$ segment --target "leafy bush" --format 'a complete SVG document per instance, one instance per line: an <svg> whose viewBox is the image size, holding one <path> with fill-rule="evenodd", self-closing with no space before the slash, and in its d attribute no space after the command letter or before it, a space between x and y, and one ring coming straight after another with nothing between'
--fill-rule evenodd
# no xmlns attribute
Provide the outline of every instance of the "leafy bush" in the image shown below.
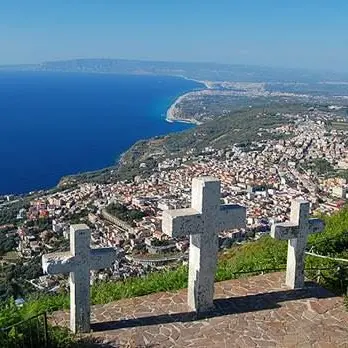
<svg viewBox="0 0 348 348"><path fill-rule="evenodd" d="M22 347L27 345L31 347L39 347L43 346L45 342L44 325L44 317L42 316L30 319L32 314L24 311L16 305L13 298L5 303L2 303L0 310L0 327L3 328L0 332L1 347L10 348L19 346ZM55 348L63 348L73 347L76 341L73 335L69 333L67 329L48 326L48 335L50 347Z"/></svg>
<svg viewBox="0 0 348 348"><path fill-rule="evenodd" d="M346 206L337 213L331 216L322 216L321 218L325 220L325 231L319 234L311 235L309 239L309 245L313 247L315 251L319 254L340 257L348 256L347 252L348 248L348 206Z"/></svg>
<svg viewBox="0 0 348 348"><path fill-rule="evenodd" d="M14 224L16 225L18 223L17 216L19 210L23 208L26 209L30 206L28 202L28 200L20 200L17 202L12 202L11 204L1 207L0 212L0 225L9 224Z"/></svg>
<svg viewBox="0 0 348 348"><path fill-rule="evenodd" d="M106 207L107 214L108 213L112 215L113 215L119 219L128 223L132 225L134 220L139 220L145 216L145 215L146 214L139 210L135 209L129 209L124 205L117 203L111 203L110 205Z"/></svg>

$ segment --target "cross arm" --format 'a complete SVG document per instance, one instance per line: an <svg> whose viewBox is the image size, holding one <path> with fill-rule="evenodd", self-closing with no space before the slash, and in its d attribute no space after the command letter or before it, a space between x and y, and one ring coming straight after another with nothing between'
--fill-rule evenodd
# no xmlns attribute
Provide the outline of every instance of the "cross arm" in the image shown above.
<svg viewBox="0 0 348 348"><path fill-rule="evenodd" d="M309 233L313 234L322 232L324 230L325 226L325 224L323 220L316 218L311 218L313 219L309 219Z"/></svg>
<svg viewBox="0 0 348 348"><path fill-rule="evenodd" d="M110 267L117 257L117 251L113 248L100 248L96 249L91 249L90 252L90 269L95 269L95 270L104 268L109 267Z"/></svg>
<svg viewBox="0 0 348 348"><path fill-rule="evenodd" d="M246 224L246 208L243 206L235 204L225 204L227 205L222 205L220 208L218 222L219 220L219 230L222 231L237 228L245 228Z"/></svg>
<svg viewBox="0 0 348 348"><path fill-rule="evenodd" d="M281 223L273 224L271 228L271 237L276 239L283 240L287 240L292 239L297 237L299 233L299 226L293 223L289 222L283 222L285 223Z"/></svg>
<svg viewBox="0 0 348 348"><path fill-rule="evenodd" d="M51 274L53 274L68 273L73 271L74 263L74 256L72 256L70 252L63 252L59 253L55 253L47 254L42 256L42 266L44 273Z"/></svg>
<svg viewBox="0 0 348 348"><path fill-rule="evenodd" d="M201 233L203 229L203 224L201 214L196 210L192 208L186 208L188 209L168 210L163 212L162 219L162 229L164 233L174 238L183 236Z"/></svg>

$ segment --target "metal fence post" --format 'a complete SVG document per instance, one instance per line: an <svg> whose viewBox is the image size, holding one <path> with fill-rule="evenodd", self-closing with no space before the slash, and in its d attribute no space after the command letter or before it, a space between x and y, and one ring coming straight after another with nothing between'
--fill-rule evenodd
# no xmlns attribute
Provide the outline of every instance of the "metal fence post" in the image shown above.
<svg viewBox="0 0 348 348"><path fill-rule="evenodd" d="M48 346L48 330L47 317L47 313L45 312L43 313L44 323L44 348L47 348Z"/></svg>

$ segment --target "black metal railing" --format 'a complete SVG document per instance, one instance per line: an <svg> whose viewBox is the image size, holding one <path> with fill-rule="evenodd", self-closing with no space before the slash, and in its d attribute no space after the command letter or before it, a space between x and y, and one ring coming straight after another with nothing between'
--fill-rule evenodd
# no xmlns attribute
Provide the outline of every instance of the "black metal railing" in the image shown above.
<svg viewBox="0 0 348 348"><path fill-rule="evenodd" d="M45 312L34 316L28 319L21 321L9 326L4 328L0 328L0 346L4 348L37 348L41 347L45 348L49 347L49 340L47 320L47 316Z"/></svg>

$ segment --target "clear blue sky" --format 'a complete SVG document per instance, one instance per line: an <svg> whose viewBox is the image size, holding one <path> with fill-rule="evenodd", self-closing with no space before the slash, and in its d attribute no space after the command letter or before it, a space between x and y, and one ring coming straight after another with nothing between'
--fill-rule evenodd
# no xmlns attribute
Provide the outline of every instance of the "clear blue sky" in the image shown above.
<svg viewBox="0 0 348 348"><path fill-rule="evenodd" d="M186 61L203 61L252 64L273 66L296 67L348 71L348 0L342 0L169 0L21 0L0 0L0 64L34 63L50 60L94 57Z"/></svg>

